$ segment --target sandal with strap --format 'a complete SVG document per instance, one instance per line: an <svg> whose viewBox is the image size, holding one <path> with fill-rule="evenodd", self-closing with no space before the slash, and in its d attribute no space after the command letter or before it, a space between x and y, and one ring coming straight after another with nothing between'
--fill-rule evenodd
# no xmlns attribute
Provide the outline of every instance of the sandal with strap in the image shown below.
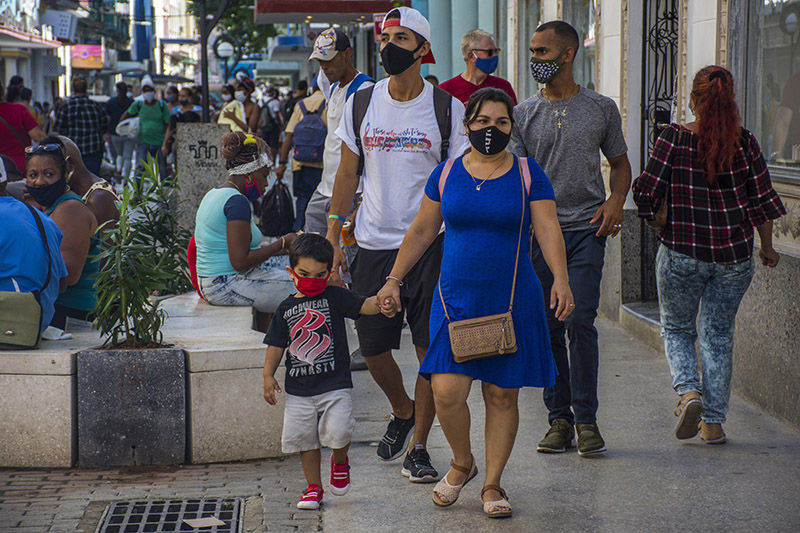
<svg viewBox="0 0 800 533"><path fill-rule="evenodd" d="M486 485L481 490L481 498L482 502L484 493L490 490L494 490L501 494L501 499L487 502L483 502L484 514L490 518L497 518L510 517L512 514L512 508L508 501L506 492L499 485Z"/></svg>
<svg viewBox="0 0 800 533"><path fill-rule="evenodd" d="M432 497L433 501L437 506L446 507L455 503L458 498L463 487L478 474L478 470L473 457L471 467L467 468L457 464L452 459L450 465L452 469L463 473L467 475L466 479L459 485L451 485L447 480L447 474L438 482L433 491ZM443 496L446 500L442 500Z"/></svg>

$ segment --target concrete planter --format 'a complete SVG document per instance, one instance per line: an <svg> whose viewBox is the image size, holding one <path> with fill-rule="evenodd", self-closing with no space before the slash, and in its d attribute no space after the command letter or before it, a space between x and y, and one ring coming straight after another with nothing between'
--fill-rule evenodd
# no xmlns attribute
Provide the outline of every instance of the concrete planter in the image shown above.
<svg viewBox="0 0 800 533"><path fill-rule="evenodd" d="M186 458L186 383L184 354L181 348L164 348L137 350L87 350L77 353L78 445L78 467L97 467L178 464L184 463Z"/></svg>

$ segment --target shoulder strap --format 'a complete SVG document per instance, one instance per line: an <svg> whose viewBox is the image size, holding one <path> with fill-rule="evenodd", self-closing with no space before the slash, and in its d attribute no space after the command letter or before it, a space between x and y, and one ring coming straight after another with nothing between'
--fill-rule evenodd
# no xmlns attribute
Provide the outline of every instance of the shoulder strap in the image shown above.
<svg viewBox="0 0 800 533"><path fill-rule="evenodd" d="M18 138L23 144L27 146L28 145L28 141L26 141L16 128L15 128L1 116L0 117L0 121L2 121Z"/></svg>
<svg viewBox="0 0 800 533"><path fill-rule="evenodd" d="M364 157L360 134L361 126L367 110L368 109L375 86L374 85L354 94L353 109L353 123L356 145L359 151L359 162L357 175L362 175L364 166Z"/></svg>
<svg viewBox="0 0 800 533"><path fill-rule="evenodd" d="M441 140L441 148L440 161L446 160L448 156L451 130L451 105L452 95L437 87L434 87L434 107L436 118L439 128Z"/></svg>
<svg viewBox="0 0 800 533"><path fill-rule="evenodd" d="M452 158L447 160L440 176L438 187L440 195L440 203L443 197L443 192L446 180L453 165L456 160Z"/></svg>
<svg viewBox="0 0 800 533"><path fill-rule="evenodd" d="M526 197L530 195L531 186L532 180L529 166L528 161L526 157L518 157L519 165L520 163L521 172L526 193Z"/></svg>
<svg viewBox="0 0 800 533"><path fill-rule="evenodd" d="M308 114L307 108L306 107L302 100L301 100L296 103L298 104L300 108L302 113L304 116Z"/></svg>
<svg viewBox="0 0 800 533"><path fill-rule="evenodd" d="M374 83L373 79L367 75L363 73L358 73L352 81L348 87L346 95L347 100L351 95L357 91L364 82L370 81Z"/></svg>
<svg viewBox="0 0 800 533"><path fill-rule="evenodd" d="M35 220L43 241L45 250L47 255L48 269L46 280L42 288L43 292L49 284L51 277L52 259L49 244L43 224L40 217L36 211L36 209L27 204L25 204L31 212Z"/></svg>

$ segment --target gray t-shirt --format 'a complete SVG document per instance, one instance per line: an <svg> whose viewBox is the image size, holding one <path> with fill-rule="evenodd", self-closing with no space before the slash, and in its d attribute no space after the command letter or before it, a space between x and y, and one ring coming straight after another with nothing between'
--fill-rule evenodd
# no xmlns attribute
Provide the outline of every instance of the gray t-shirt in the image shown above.
<svg viewBox="0 0 800 533"><path fill-rule="evenodd" d="M563 231L585 230L599 227L602 220L591 226L590 221L595 212L607 198L600 163L600 150L608 159L624 155L628 149L622 132L620 112L613 100L581 86L578 93L566 100L551 102L543 97L540 91L514 108L514 125L508 150L519 156L534 157L544 170L552 184L556 197L558 219Z"/></svg>

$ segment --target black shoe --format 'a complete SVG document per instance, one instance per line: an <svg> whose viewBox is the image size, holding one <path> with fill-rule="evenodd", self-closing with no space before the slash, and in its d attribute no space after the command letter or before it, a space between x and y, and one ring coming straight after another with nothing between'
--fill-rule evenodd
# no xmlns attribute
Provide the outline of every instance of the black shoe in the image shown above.
<svg viewBox="0 0 800 533"><path fill-rule="evenodd" d="M414 410L412 416L408 419L403 419L397 418L394 414L390 415L391 420L388 425L386 432L378 446L377 454L381 460L390 461L397 459L407 450L412 434L415 422Z"/></svg>
<svg viewBox="0 0 800 533"><path fill-rule="evenodd" d="M440 478L438 472L432 467L429 455L424 448L415 448L406 455L401 472L403 476L408 478L412 483L428 483L437 481Z"/></svg>

